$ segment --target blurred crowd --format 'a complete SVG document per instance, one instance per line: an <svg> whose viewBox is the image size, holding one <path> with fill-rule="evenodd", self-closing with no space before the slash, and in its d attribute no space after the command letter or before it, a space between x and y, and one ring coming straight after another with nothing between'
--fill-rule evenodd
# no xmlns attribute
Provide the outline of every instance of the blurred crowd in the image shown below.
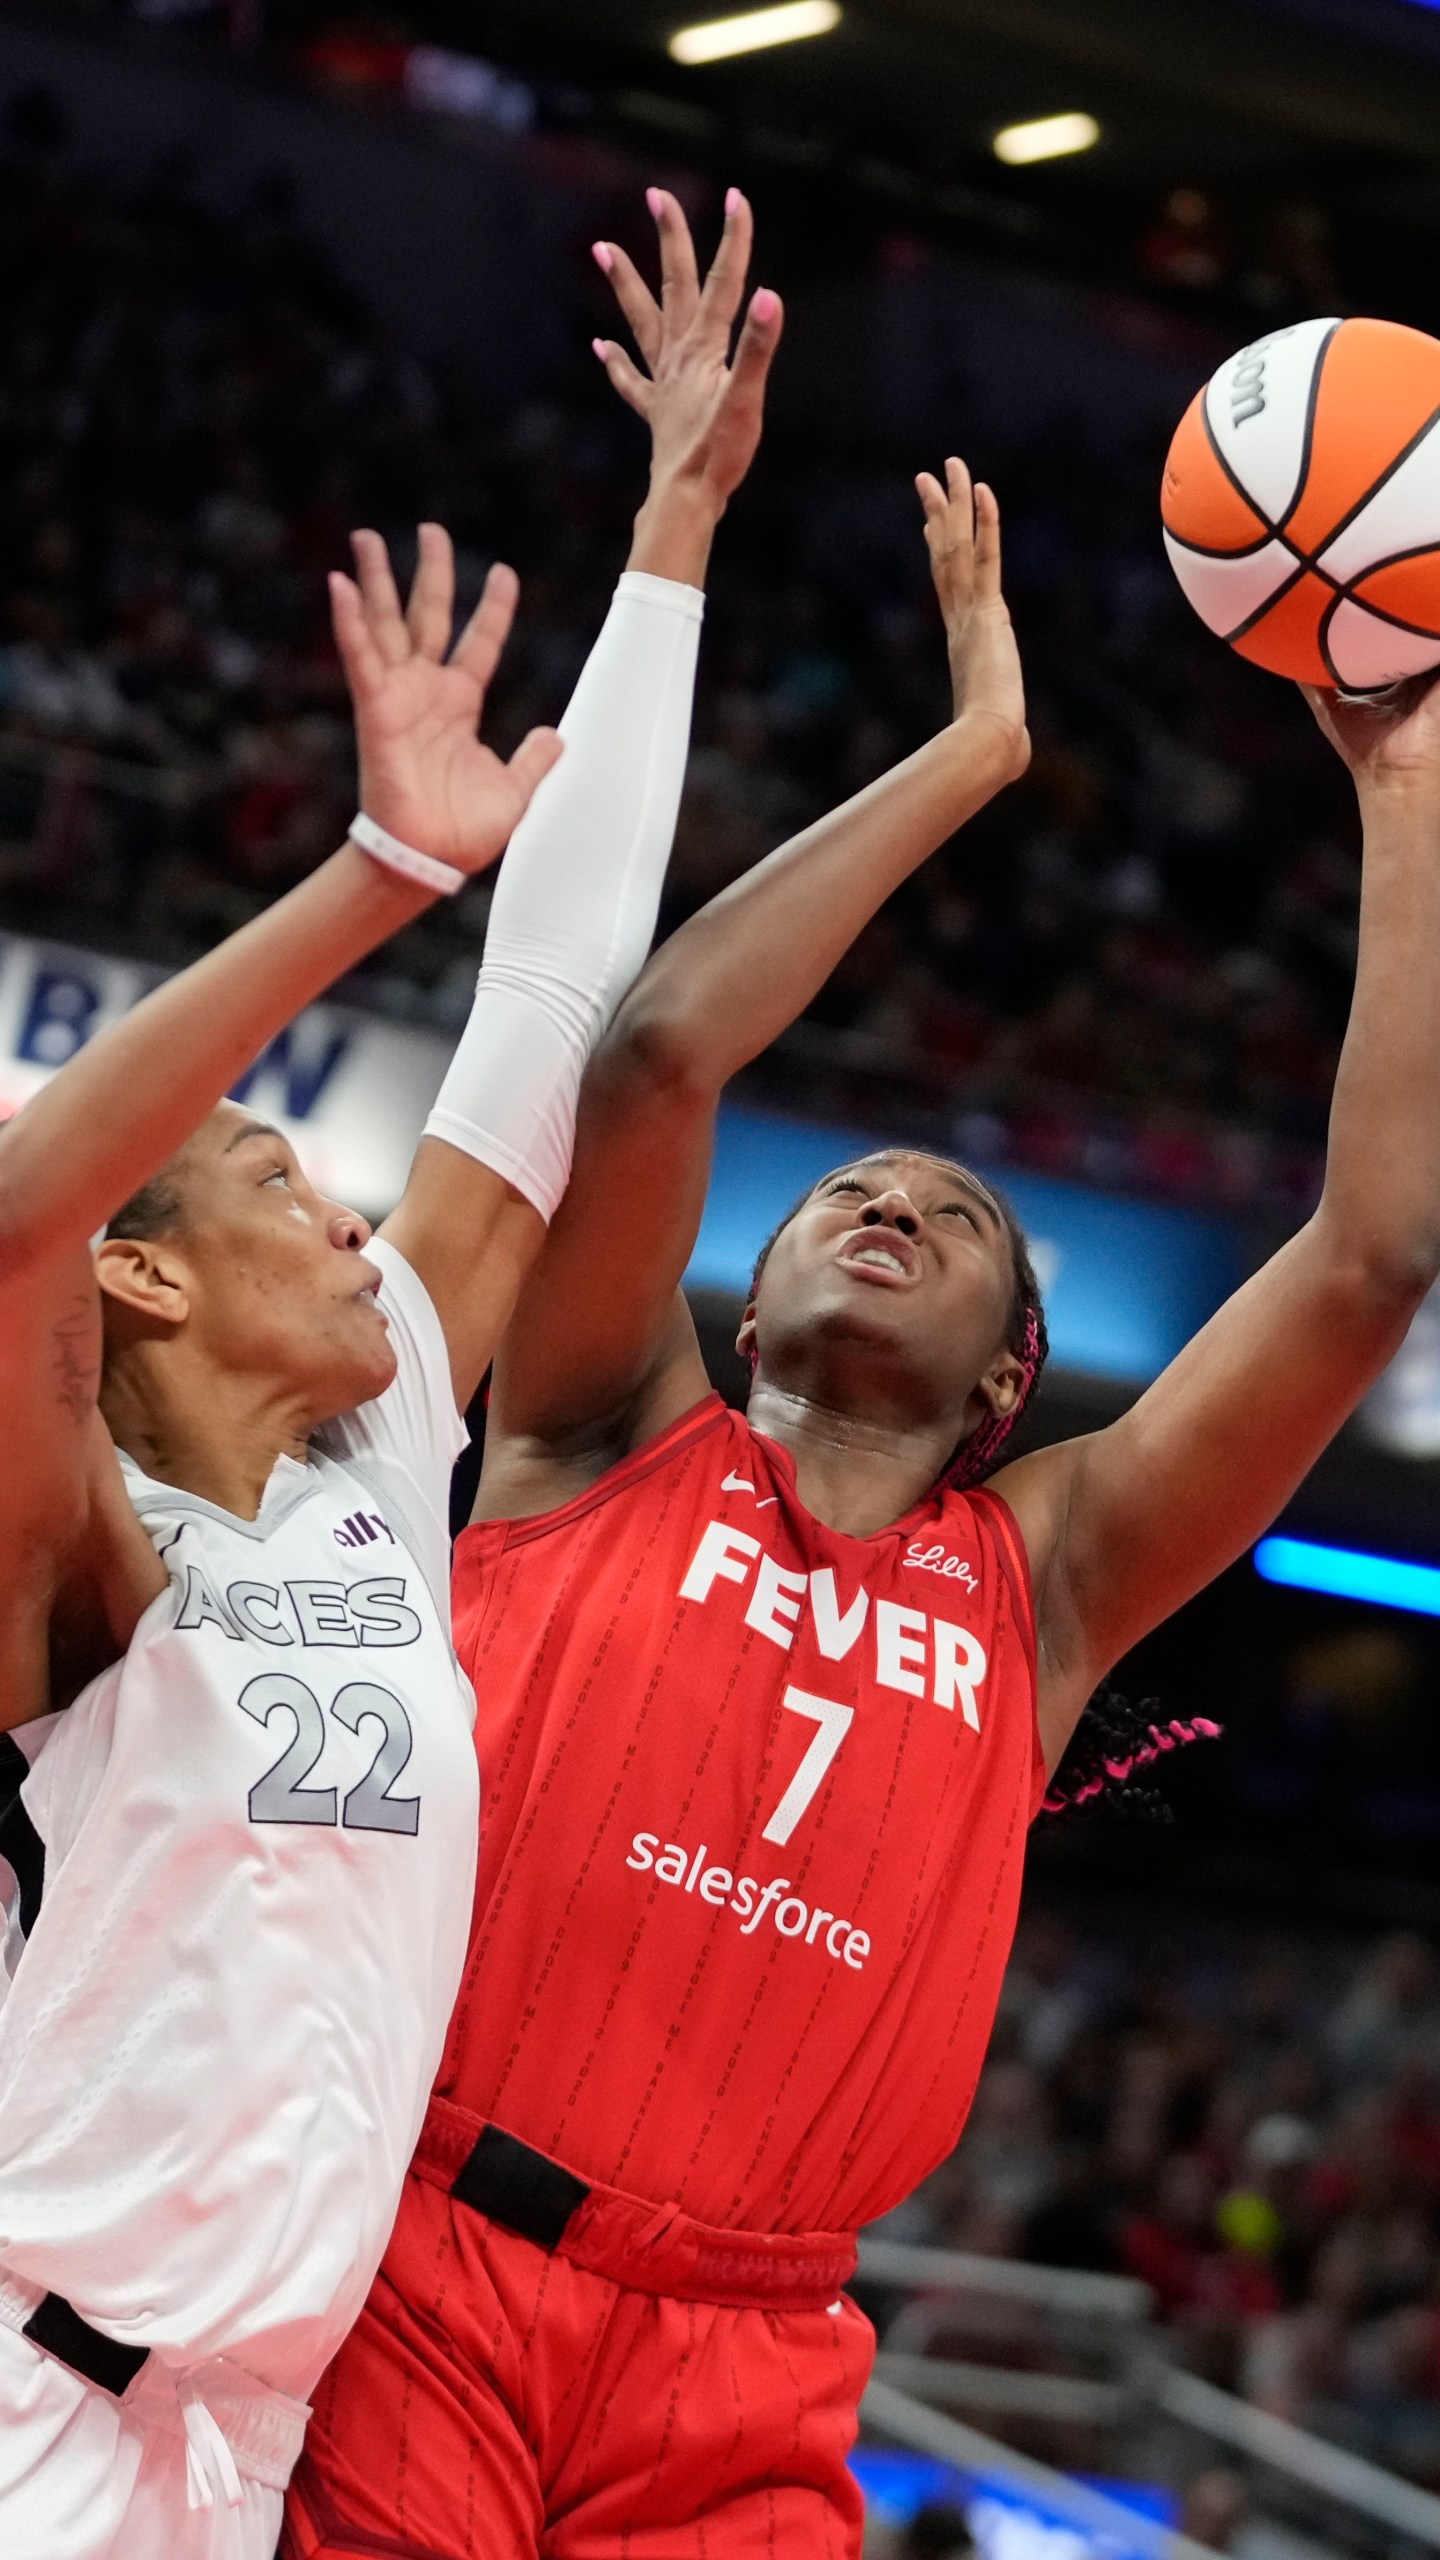
<svg viewBox="0 0 1440 2560"><path fill-rule="evenodd" d="M436 514L456 532L464 597L500 551L523 572L523 616L493 707L497 744L558 711L603 613L644 469L640 442L578 341L573 373L501 416L391 343L306 238L278 184L226 221L202 209L182 168L125 197L69 160L58 110L34 92L4 109L0 176L0 922L176 963L242 920L334 846L354 805L348 718L326 625L324 578L357 521L381 525L402 562L416 517ZM1158 453L1096 446L1076 420L1001 439L976 401L955 427L1003 499L1008 587L1026 658L1035 745L1032 773L890 905L758 1077L777 1098L905 1129L973 1153L1183 1198L1301 1207L1313 1192L1353 960L1358 872L1348 787L1293 696L1232 659L1187 615L1157 538ZM944 652L926 578L909 453L807 449L777 432L718 547L693 760L666 919L672 923L790 832L885 769L947 716ZM464 1017L489 892L478 885L371 963L360 993L395 1016L448 1029Z"/></svg>
<svg viewBox="0 0 1440 2560"><path fill-rule="evenodd" d="M972 2116L957 2153L884 2228L971 2251L1128 2273L1147 2283L1185 2365L1266 2410L1435 2486L1440 2483L1440 1964L1424 1937L1389 1934L1359 1951L1290 1942L1266 1944L1206 1922L1168 1948L1153 1930L1033 1917L1017 1939L997 2032Z"/></svg>

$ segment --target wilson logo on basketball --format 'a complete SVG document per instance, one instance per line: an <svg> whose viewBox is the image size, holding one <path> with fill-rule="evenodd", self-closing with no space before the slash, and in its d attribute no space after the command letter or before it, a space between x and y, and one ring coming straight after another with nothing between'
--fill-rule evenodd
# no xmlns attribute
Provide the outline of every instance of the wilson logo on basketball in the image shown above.
<svg viewBox="0 0 1440 2560"><path fill-rule="evenodd" d="M1233 424L1238 427L1264 412L1265 355L1260 349L1249 350L1236 367L1231 383L1231 411Z"/></svg>
<svg viewBox="0 0 1440 2560"><path fill-rule="evenodd" d="M1301 682L1367 695L1440 665L1440 552L1434 494L1440 462L1440 340L1399 324L1359 317L1310 319L1252 344L1221 366L1181 420L1167 460L1161 507L1166 547L1183 592L1209 628L1254 663Z"/></svg>

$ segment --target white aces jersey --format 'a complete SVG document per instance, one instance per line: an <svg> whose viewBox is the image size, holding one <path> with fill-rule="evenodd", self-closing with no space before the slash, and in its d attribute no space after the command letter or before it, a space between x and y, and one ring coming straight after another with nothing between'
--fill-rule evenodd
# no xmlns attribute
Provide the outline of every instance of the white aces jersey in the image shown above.
<svg viewBox="0 0 1440 2560"><path fill-rule="evenodd" d="M360 2310L390 2229L439 2058L467 1944L479 1823L472 1694L450 1647L448 1505L450 1469L463 1441L440 1324L422 1284L392 1247L373 1245L399 1373L386 1395L319 1434L307 1465L281 1458L253 1523L126 1469L134 1502L170 1573L123 1658L73 1704L12 1737L19 1790L0 1826L0 1884L9 1882L8 1987L0 2013L0 2266L60 2295L103 2331L183 2365L225 2354L272 2387L303 2400Z"/></svg>

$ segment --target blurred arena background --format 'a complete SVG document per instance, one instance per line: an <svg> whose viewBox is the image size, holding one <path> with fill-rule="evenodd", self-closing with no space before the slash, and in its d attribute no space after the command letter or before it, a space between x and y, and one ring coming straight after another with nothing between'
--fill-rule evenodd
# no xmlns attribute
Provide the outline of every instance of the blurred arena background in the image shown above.
<svg viewBox="0 0 1440 2560"><path fill-rule="evenodd" d="M587 353L606 306L587 253L598 232L644 251L643 184L673 185L707 237L730 179L754 197L761 277L790 304L767 449L721 540L668 923L933 728L947 701L910 476L958 447L999 490L1037 749L1031 774L879 918L806 1018L736 1091L693 1283L720 1384L753 1244L845 1131L920 1133L1005 1181L1040 1246L1057 1354L1031 1429L1051 1437L1111 1415L1311 1203L1352 966L1359 862L1349 794L1298 698L1212 641L1175 590L1158 538L1159 460L1185 401L1231 347L1294 318L1361 310L1440 329L1440 11L1414 0L861 0L815 39L698 63L666 50L686 11L651 0L517 0L348 12L316 0L51 0L0 10L0 1099L6 1111L142 988L251 914L334 846L354 804L347 723L322 581L353 522L377 523L402 553L419 514L453 526L470 590L499 550L522 572L523 611L495 707L497 744L560 710L621 559L641 448ZM867 2245L861 2290L884 2342L862 2461L877 2552L951 2549L935 2507L963 2510L988 2560L1211 2547L1263 2560L1440 2549L1440 1306L1281 1523L1283 1545L1239 1566L1123 1666L1122 1686L1224 1722L1223 1741L1162 1772L1175 1823L1042 1822L1000 2028L973 2122L955 2159ZM252 1085L328 1185L383 1212L467 1007L489 894L481 884L413 927L263 1063ZM1041 159L1011 129L1054 117L1088 147Z"/></svg>

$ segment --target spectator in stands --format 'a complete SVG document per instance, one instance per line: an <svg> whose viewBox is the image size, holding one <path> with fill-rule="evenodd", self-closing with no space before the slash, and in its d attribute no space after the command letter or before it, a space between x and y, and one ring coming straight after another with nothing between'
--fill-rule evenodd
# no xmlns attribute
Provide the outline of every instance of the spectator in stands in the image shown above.
<svg viewBox="0 0 1440 2560"><path fill-rule="evenodd" d="M1429 1941L1407 1932L1359 1948L1275 1946L1256 1955L1243 1932L1212 1921L1170 1959L1148 1929L1081 1925L1040 1914L1021 1929L987 2075L960 2149L909 2205L903 2237L974 2248L994 2225L1001 2241L1045 2262L1124 2271L1146 2282L1184 2362L1271 2412L1440 2485L1440 2067L1435 2053L1436 1967ZM968 2333L955 2309L914 2329L927 2351L1031 2362L1038 2341L1013 2319Z"/></svg>
<svg viewBox="0 0 1440 2560"><path fill-rule="evenodd" d="M456 527L471 586L502 531L527 590L498 718L516 732L563 702L615 545L628 482L613 421L581 368L501 417L391 343L304 236L280 187L228 222L203 208L179 165L128 196L68 159L54 103L33 95L12 105L0 155L0 877L6 922L177 961L188 957L307 868L352 790L321 580L357 519L394 529L438 508ZM1302 1206L1313 1184L1353 942L1358 863L1333 837L1334 776L1295 705L1200 632L1170 582L1157 539L1151 454L1093 447L1075 419L1020 439L961 415L1005 498L1011 588L1031 674L1036 754L1027 783L895 900L758 1077L790 1098L1058 1171L1183 1197ZM780 442L736 524L710 617L696 748L669 903L671 923L813 813L890 763L938 717L929 601L916 578L909 476L920 455L787 455ZM484 900L462 900L373 965L368 990L393 1013L448 1022L470 964ZM1222 257L1212 216L1180 190L1147 254L1154 272Z"/></svg>

